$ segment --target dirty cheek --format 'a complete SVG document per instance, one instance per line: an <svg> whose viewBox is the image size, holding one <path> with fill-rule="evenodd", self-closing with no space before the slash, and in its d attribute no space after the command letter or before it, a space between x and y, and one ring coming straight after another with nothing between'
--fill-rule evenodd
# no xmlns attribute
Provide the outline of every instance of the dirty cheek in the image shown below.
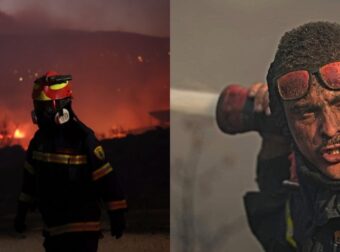
<svg viewBox="0 0 340 252"><path fill-rule="evenodd" d="M338 108L334 109L334 114L336 115L334 115L336 119L336 124L338 127L340 131L340 107L336 107Z"/></svg>
<svg viewBox="0 0 340 252"><path fill-rule="evenodd" d="M314 146L316 143L316 139L315 134L309 134L307 133L311 133L311 128L301 123L296 123L295 128L296 133L295 134L296 142L300 147L303 146L304 146L311 142Z"/></svg>
<svg viewBox="0 0 340 252"><path fill-rule="evenodd" d="M285 108L287 119L288 124L292 135L296 143L299 147L300 149L303 148L305 149L307 146L311 147L311 145L318 145L318 138L316 130L317 126L315 125L319 124L316 121L307 123L306 121L300 120L290 112L290 106L285 107Z"/></svg>
<svg viewBox="0 0 340 252"><path fill-rule="evenodd" d="M337 134L340 134L340 107L338 107L332 111L334 113L335 123L335 124L337 128Z"/></svg>

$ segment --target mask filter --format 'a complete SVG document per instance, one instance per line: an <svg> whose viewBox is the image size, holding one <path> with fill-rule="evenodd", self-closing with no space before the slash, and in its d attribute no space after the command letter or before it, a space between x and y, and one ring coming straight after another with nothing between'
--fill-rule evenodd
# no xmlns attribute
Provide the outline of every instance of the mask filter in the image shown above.
<svg viewBox="0 0 340 252"><path fill-rule="evenodd" d="M69 111L67 109L63 108L61 112L63 113L58 112L58 114L57 112L54 119L55 121L55 123L60 125L65 123L69 121L70 117Z"/></svg>

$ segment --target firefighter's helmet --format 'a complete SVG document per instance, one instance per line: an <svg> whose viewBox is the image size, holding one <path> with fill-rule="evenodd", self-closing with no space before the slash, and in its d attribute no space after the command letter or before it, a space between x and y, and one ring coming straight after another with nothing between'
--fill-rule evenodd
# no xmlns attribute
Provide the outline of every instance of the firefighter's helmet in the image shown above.
<svg viewBox="0 0 340 252"><path fill-rule="evenodd" d="M71 102L72 96L72 92L69 81L73 79L71 75L60 75L56 72L52 71L48 71L48 72L34 81L32 96L34 103L34 110L32 114L33 123L34 122L39 124L39 121L48 120L52 120L57 124L63 124L69 120L69 111L65 107Z"/></svg>
<svg viewBox="0 0 340 252"><path fill-rule="evenodd" d="M60 75L56 72L52 71L49 71L44 75L35 80L32 95L33 100L40 101L50 101L62 99L72 97L72 91L68 80L72 80L72 75Z"/></svg>

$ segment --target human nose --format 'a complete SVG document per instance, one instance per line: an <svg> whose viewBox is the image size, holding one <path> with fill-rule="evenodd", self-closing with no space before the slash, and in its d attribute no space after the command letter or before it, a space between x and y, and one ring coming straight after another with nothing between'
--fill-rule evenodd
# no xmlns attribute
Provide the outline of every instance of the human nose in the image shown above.
<svg viewBox="0 0 340 252"><path fill-rule="evenodd" d="M332 137L338 133L340 132L340 115L339 111L338 113L329 109L327 109L327 110L323 112L323 119L321 123L321 128L323 136Z"/></svg>

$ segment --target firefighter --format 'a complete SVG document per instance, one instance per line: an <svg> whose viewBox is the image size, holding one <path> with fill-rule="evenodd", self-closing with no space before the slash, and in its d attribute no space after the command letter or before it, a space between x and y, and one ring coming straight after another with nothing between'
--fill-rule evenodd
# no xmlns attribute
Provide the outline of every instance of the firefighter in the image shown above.
<svg viewBox="0 0 340 252"><path fill-rule="evenodd" d="M41 214L45 227L43 231L45 248L47 252L62 251L76 251L89 252L97 251L99 237L101 236L100 222L101 202L106 206L111 222L111 235L120 238L125 228L125 213L127 205L115 168L108 162L102 147L96 138L93 131L83 124L77 117L72 109L72 91L70 85L71 75L59 75L55 72L50 71L35 81L32 95L34 106L32 118L39 128L30 142L26 155L22 191L19 197L17 213L14 224L16 231L22 233L25 229L25 219L27 211L35 203Z"/></svg>
<svg viewBox="0 0 340 252"><path fill-rule="evenodd" d="M251 230L268 252L281 251L340 252L340 66L340 25L336 23L324 22L310 22L285 33L281 39L277 51L268 71L267 78L268 85L263 83L255 84L250 87L248 94L254 98L253 103L255 112L271 114L276 124L281 130L282 135L267 134L266 128L249 127L257 124L241 127L242 132L255 129L261 133L262 143L257 166L258 183L261 191L246 193L245 203L248 220ZM234 111L225 105L224 111L231 111L232 115L240 114L247 120L239 120L240 117L230 116L219 122L223 123L227 122L230 118L237 122L249 122L248 118L242 115L243 111ZM269 123L269 118L261 117L264 121L262 125ZM228 126L222 125L221 129L229 130ZM234 108L239 107L239 102ZM235 123L233 125L244 125Z"/></svg>

